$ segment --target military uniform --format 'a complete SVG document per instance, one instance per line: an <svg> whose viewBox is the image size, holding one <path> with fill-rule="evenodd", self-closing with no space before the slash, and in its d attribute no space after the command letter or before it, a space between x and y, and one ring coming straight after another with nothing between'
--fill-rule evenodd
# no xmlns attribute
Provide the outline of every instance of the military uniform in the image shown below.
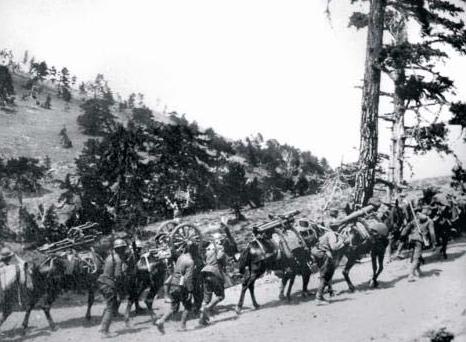
<svg viewBox="0 0 466 342"><path fill-rule="evenodd" d="M106 259L103 268L103 272L98 279L99 289L103 296L106 304L104 310L101 325L99 331L102 333L108 333L111 324L113 313L118 309L118 293L122 289L124 280L123 267L124 263L120 256L112 250Z"/></svg>
<svg viewBox="0 0 466 342"><path fill-rule="evenodd" d="M201 311L200 323L205 325L208 321L208 315L212 308L225 298L225 278L226 256L223 247L219 241L212 241L206 249L206 264L201 271L204 282L204 296ZM212 299L214 293L217 298Z"/></svg>
<svg viewBox="0 0 466 342"><path fill-rule="evenodd" d="M414 278L420 275L420 267L422 260L422 249L424 245L424 241L430 233L431 241L435 241L434 223L430 218L422 214L418 216L418 222L414 221L410 222L403 230L401 234L402 237L408 237L408 241L410 245L413 250L411 261L410 273L408 280L410 281L414 281Z"/></svg>
<svg viewBox="0 0 466 342"><path fill-rule="evenodd" d="M173 274L170 281L170 288L169 293L172 300L170 310L161 318L153 323L156 325L160 332L164 333L164 323L171 315L174 312L178 309L180 303L183 304L184 310L182 314L181 327L184 331L186 324L188 313L193 309L192 298L192 294L194 290L195 282L198 275L198 263L193 258L192 254L185 252L179 256L174 267Z"/></svg>
<svg viewBox="0 0 466 342"><path fill-rule="evenodd" d="M310 251L314 260L319 268L319 284L316 298L321 301L325 300L323 296L324 290L326 286L331 286L331 282L335 269L334 253L344 247L344 241L340 240L336 234L332 231L328 231L320 237L316 246ZM326 222L328 227L331 227L336 220L336 215L334 215Z"/></svg>
<svg viewBox="0 0 466 342"><path fill-rule="evenodd" d="M451 216L447 206L439 205L435 213L433 218L436 235L438 241L437 242L440 246L440 253L446 260L447 256L447 248L449 237L450 239L452 225L450 219Z"/></svg>

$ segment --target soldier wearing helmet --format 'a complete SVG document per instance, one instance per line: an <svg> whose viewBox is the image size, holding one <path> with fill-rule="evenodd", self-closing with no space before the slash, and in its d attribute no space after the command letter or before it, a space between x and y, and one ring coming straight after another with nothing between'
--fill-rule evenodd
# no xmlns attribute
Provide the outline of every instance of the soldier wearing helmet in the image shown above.
<svg viewBox="0 0 466 342"><path fill-rule="evenodd" d="M113 314L118 308L118 292L122 285L124 277L123 266L127 260L127 244L125 240L121 239L116 239L113 244L113 250L111 250L105 261L103 272L98 278L99 288L104 298L106 305L103 314L99 332L104 335L108 335L112 319Z"/></svg>
<svg viewBox="0 0 466 342"><path fill-rule="evenodd" d="M7 247L3 247L0 251L0 267L9 265L11 260L14 256L14 253Z"/></svg>
<svg viewBox="0 0 466 342"><path fill-rule="evenodd" d="M205 254L206 265L204 267L201 271L204 283L204 294L203 303L201 309L201 315L199 321L200 324L204 325L208 324L209 319L209 315L213 308L225 298L225 282L227 278L225 271L227 262L227 259L222 242L224 238L221 233L216 232L212 234L212 239L206 249Z"/></svg>
<svg viewBox="0 0 466 342"><path fill-rule="evenodd" d="M165 333L164 328L164 322L178 309L179 304L183 304L184 309L182 313L181 322L181 330L186 330L186 323L189 312L193 311L193 305L192 301L196 285L196 281L199 277L199 261L200 257L198 251L198 247L195 243L188 241L185 246L183 253L178 258L174 267L174 271L170 281L170 290L169 294L172 300L170 310L154 323L158 330L163 334Z"/></svg>

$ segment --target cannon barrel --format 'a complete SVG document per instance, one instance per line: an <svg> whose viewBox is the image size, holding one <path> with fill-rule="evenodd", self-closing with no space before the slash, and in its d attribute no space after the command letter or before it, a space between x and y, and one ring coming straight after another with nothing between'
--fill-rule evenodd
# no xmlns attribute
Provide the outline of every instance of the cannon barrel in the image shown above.
<svg viewBox="0 0 466 342"><path fill-rule="evenodd" d="M83 246L91 243L95 242L98 235L89 235L79 240L75 241L71 239L67 238L51 244L49 245L39 247L38 250L43 253L50 254L65 250Z"/></svg>
<svg viewBox="0 0 466 342"><path fill-rule="evenodd" d="M257 227L258 231L262 231L261 232L277 228L281 226L282 224L291 220L297 215L300 214L300 210L296 210L280 215L275 219L270 222L268 222Z"/></svg>
<svg viewBox="0 0 466 342"><path fill-rule="evenodd" d="M337 226L341 226L351 221L358 219L358 218L367 214L378 208L376 206L371 204L356 211L355 211L349 215L333 223L332 226L334 225Z"/></svg>

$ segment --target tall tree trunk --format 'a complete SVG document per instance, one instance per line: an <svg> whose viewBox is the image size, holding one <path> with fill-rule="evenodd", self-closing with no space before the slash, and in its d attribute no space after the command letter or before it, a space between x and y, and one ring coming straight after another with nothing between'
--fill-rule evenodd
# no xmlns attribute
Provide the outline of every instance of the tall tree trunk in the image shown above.
<svg viewBox="0 0 466 342"><path fill-rule="evenodd" d="M366 47L366 55L364 81L362 99L362 106L360 130L359 171L356 178L355 193L354 202L365 206L372 196L375 182L375 171L377 163L378 149L378 113L380 89L381 70L378 64L378 60L382 48L384 25L384 17L386 4L386 0L371 0L370 10L368 20L368 31Z"/></svg>
<svg viewBox="0 0 466 342"><path fill-rule="evenodd" d="M394 167L394 175L395 193L403 182L404 174L405 143L406 137L405 118L406 108L404 99L402 95L403 90L406 80L405 68L401 67L394 71L394 96L393 100L394 106L394 111L393 115L394 119L394 137L395 149L392 162ZM408 42L408 39L406 23L406 18L402 17L396 26L395 31L393 34L395 38L395 44L400 46Z"/></svg>
<svg viewBox="0 0 466 342"><path fill-rule="evenodd" d="M397 190L395 179L396 157L397 136L395 132L395 120L393 120L390 128L391 130L391 141L390 150L389 173L389 181L393 186L394 187L389 187L389 201L392 201Z"/></svg>

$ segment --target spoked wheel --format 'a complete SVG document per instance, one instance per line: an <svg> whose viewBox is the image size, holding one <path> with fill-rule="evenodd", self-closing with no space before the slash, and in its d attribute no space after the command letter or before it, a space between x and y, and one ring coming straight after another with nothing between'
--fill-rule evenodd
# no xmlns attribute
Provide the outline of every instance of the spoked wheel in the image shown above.
<svg viewBox="0 0 466 342"><path fill-rule="evenodd" d="M168 234L172 233L179 224L180 223L174 220L170 220L170 221L165 222L159 227L157 232L160 233L164 233Z"/></svg>
<svg viewBox="0 0 466 342"><path fill-rule="evenodd" d="M171 239L171 243L173 248L175 252L179 255L183 252L183 249L188 242L191 242L199 247L199 252L202 246L202 235L200 231L197 227L189 223L185 223L178 226L174 229L170 235Z"/></svg>

